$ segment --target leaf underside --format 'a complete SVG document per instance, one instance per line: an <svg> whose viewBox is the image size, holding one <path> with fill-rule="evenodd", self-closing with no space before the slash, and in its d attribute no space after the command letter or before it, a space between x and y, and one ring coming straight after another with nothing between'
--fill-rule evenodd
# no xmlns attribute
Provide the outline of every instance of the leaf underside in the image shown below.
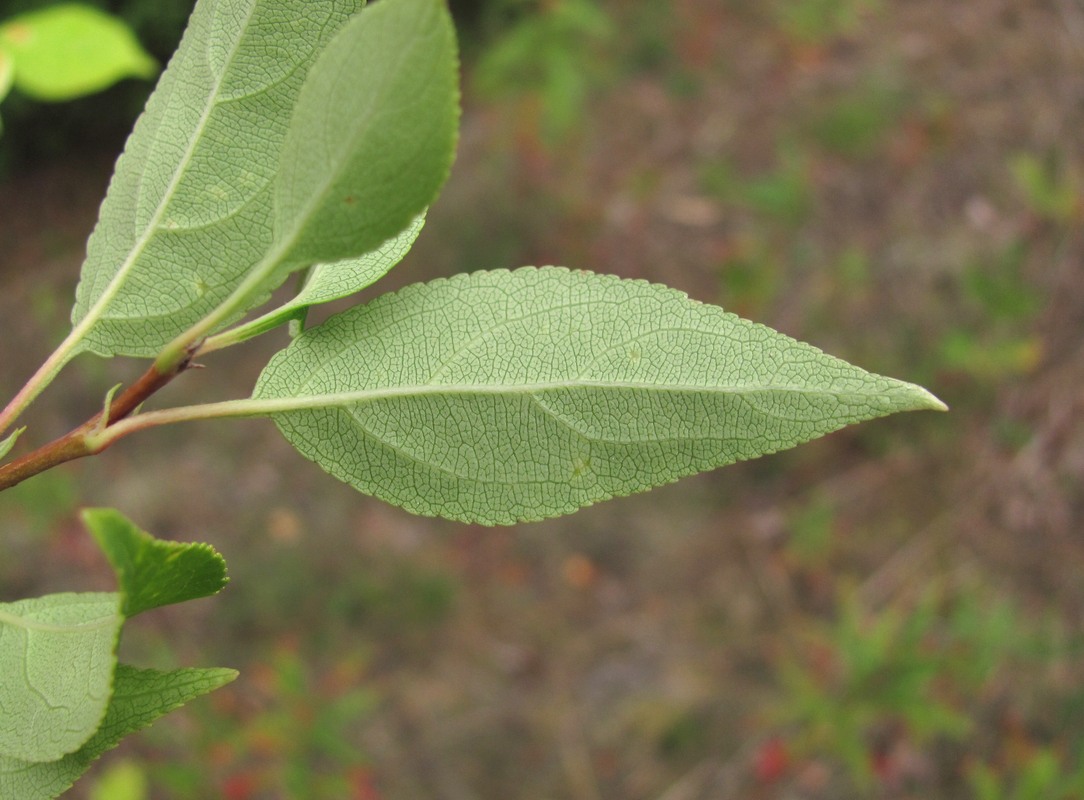
<svg viewBox="0 0 1084 800"><path fill-rule="evenodd" d="M298 97L275 180L274 213L276 244L283 269L337 261L362 255L405 229L432 202L451 168L458 131L458 59L454 25L444 3L439 0L381 0L350 21L322 53Z"/></svg>
<svg viewBox="0 0 1084 800"><path fill-rule="evenodd" d="M399 263L412 246L425 222L424 213L417 216L404 230L375 249L359 257L313 266L300 292L285 303L258 317L247 321L226 334L244 339L268 331L292 319L303 319L306 311L311 307L355 294L378 280Z"/></svg>
<svg viewBox="0 0 1084 800"><path fill-rule="evenodd" d="M117 665L114 691L101 725L89 740L77 751L57 760L45 763L33 763L0 755L0 797L15 800L51 800L64 792L105 752L114 747L126 736L148 726L158 718L195 698L208 693L232 681L238 673L228 669L182 669L170 672L137 669L126 665Z"/></svg>
<svg viewBox="0 0 1084 800"><path fill-rule="evenodd" d="M119 612L119 595L111 593L66 593L0 604L0 755L32 762L53 761L78 749L96 730L105 714L113 681L116 642L123 619Z"/></svg>
<svg viewBox="0 0 1084 800"><path fill-rule="evenodd" d="M260 304L293 270L361 257L403 232L435 197L448 174L454 153L458 120L457 57L453 23L441 0L385 0L361 11L363 1L313 0L302 7L263 0L200 0L182 42L130 138L88 247L72 319L78 347L104 355L152 356L209 316L198 336L221 329Z"/></svg>
<svg viewBox="0 0 1084 800"><path fill-rule="evenodd" d="M116 645L124 618L151 608L214 594L226 583L224 560L208 545L157 541L113 509L87 509L82 518L116 570L120 592L104 594L55 594L0 605L0 798L30 796L2 791L8 772L47 775L72 754L86 752L91 742L100 740L102 724L109 725L110 704L115 702Z"/></svg>
<svg viewBox="0 0 1084 800"><path fill-rule="evenodd" d="M856 422L900 411L943 406L921 387L871 374L776 332L657 285L556 268L481 272L414 286L336 316L300 336L265 367L252 398L282 401L273 416L280 430L301 453L360 490L416 513L486 524L511 524L561 515L610 497L642 491L693 473L788 448Z"/></svg>
<svg viewBox="0 0 1084 800"><path fill-rule="evenodd" d="M308 0L303 7L269 0L199 0L182 41L137 124L119 161L88 249L72 315L73 326L93 312L95 319L81 346L100 355L151 356L206 315L232 292L272 243L272 188L292 109L309 68L332 36L364 5L363 0Z"/></svg>
<svg viewBox="0 0 1084 800"><path fill-rule="evenodd" d="M315 265L301 292L283 307L287 309L297 309L328 302L354 294L376 282L401 261L416 240L424 224L425 218L424 214L418 216L399 234L363 256L342 261Z"/></svg>

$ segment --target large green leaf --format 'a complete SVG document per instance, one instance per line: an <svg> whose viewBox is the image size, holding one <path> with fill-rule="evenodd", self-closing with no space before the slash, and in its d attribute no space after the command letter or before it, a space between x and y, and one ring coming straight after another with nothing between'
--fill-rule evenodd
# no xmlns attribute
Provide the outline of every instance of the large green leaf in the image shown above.
<svg viewBox="0 0 1084 800"><path fill-rule="evenodd" d="M98 728L108 705L116 662L114 652L123 618L119 611L119 595L109 593L59 594L0 605L0 755L32 762L53 761L80 748ZM1 793L0 797L19 797Z"/></svg>
<svg viewBox="0 0 1084 800"><path fill-rule="evenodd" d="M458 123L457 52L453 22L442 0L384 0L354 18L325 50L298 97L275 185L275 242L285 266L332 262L365 254L401 231L433 200L449 171L454 154Z"/></svg>
<svg viewBox="0 0 1084 800"><path fill-rule="evenodd" d="M183 39L135 128L118 165L88 249L72 315L82 348L102 354L152 355L207 314L233 292L272 244L272 185L289 125L289 115L310 67L329 40L363 5L363 0L307 0L303 8L273 0L199 0ZM364 85L361 75L350 86Z"/></svg>
<svg viewBox="0 0 1084 800"><path fill-rule="evenodd" d="M557 268L483 272L417 285L341 314L299 336L266 367L254 392L253 411L271 414L290 443L339 479L413 512L487 524L507 524L559 515L612 496L637 492L700 471L793 446L855 422L910 409L944 407L921 387L865 372L807 345L661 286Z"/></svg>
<svg viewBox="0 0 1084 800"><path fill-rule="evenodd" d="M221 687L234 679L238 673L228 669L184 669L167 672L137 669L121 664L116 670L114 691L102 724L88 741L77 751L58 760L45 763L33 763L0 755L0 798L15 800L51 800L67 790L101 754L114 747L124 737L151 724L158 718L195 698Z"/></svg>
<svg viewBox="0 0 1084 800"><path fill-rule="evenodd" d="M20 91L42 100L63 101L99 91L126 77L151 78L157 70L157 64L142 48L129 28L120 20L90 6L72 3L59 5L20 15L0 25L0 46L12 56L15 64L14 83Z"/></svg>
<svg viewBox="0 0 1084 800"><path fill-rule="evenodd" d="M82 519L115 570L123 597L122 612L126 618L150 609L213 595L222 589L227 582L225 561L210 545L199 543L183 543L158 540L139 528L116 510L107 508L83 510Z"/></svg>

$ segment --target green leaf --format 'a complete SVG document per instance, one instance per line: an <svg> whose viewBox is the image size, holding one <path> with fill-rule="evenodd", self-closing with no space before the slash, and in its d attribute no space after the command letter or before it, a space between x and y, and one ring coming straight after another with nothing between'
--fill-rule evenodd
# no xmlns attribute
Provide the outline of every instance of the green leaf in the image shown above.
<svg viewBox="0 0 1084 800"><path fill-rule="evenodd" d="M442 0L384 0L357 16L325 50L298 97L275 183L275 234L282 264L297 266L338 261L364 254L400 232L429 205L447 176L454 154L458 122L457 53L454 26ZM365 76L361 81L344 76Z"/></svg>
<svg viewBox="0 0 1084 800"><path fill-rule="evenodd" d="M14 83L19 90L41 100L62 101L98 92L127 77L151 78L158 68L155 60L144 51L130 29L120 20L89 6L78 4L63 4L17 16L0 27L0 44L13 56L15 63Z"/></svg>
<svg viewBox="0 0 1084 800"><path fill-rule="evenodd" d="M363 0L307 0L303 14L294 5L264 0L199 0L181 43L137 124L118 165L88 249L72 315L73 337L81 348L103 355L151 356L206 315L234 291L272 244L272 187L289 124L289 115L310 67L327 42L363 4Z"/></svg>
<svg viewBox="0 0 1084 800"><path fill-rule="evenodd" d="M225 332L218 337L223 344L235 344L271 330L293 319L303 318L305 310L314 305L329 302L358 292L382 277L403 258L415 241L424 224L425 217L423 213L412 221L406 229L371 252L359 257L329 264L314 265L300 292L285 304L244 324Z"/></svg>
<svg viewBox="0 0 1084 800"><path fill-rule="evenodd" d="M14 59L10 52L0 44L0 100L3 100L9 92L13 84L14 74Z"/></svg>
<svg viewBox="0 0 1084 800"><path fill-rule="evenodd" d="M128 618L149 609L212 595L221 590L227 582L225 561L210 545L199 543L183 543L158 540L140 529L115 509L102 508L83 510L82 519L115 570L123 599L122 612Z"/></svg>
<svg viewBox="0 0 1084 800"><path fill-rule="evenodd" d="M232 670L182 670L168 674L117 666L115 648L123 618L154 607L213 594L226 583L224 560L209 546L157 541L112 509L87 510L82 517L118 573L120 594L59 594L0 605L0 798L53 798L65 790L106 749L168 711L235 678Z"/></svg>
<svg viewBox="0 0 1084 800"><path fill-rule="evenodd" d="M300 293L282 308L296 310L342 298L358 292L374 283L398 264L410 249L420 233L425 221L424 213L414 218L403 231L367 254L342 261L316 265Z"/></svg>
<svg viewBox="0 0 1084 800"><path fill-rule="evenodd" d="M0 755L0 797L15 800L51 800L67 790L101 754L114 747L126 736L148 726L158 718L195 698L217 689L235 679L238 673L227 669L184 669L167 672L138 669L124 665L117 665L114 692L103 722L91 739L77 751L58 760L46 763L31 763Z"/></svg>
<svg viewBox="0 0 1084 800"><path fill-rule="evenodd" d="M3 459L12 449L20 436L26 429L24 426L13 431L11 434L0 441L0 459Z"/></svg>
<svg viewBox="0 0 1084 800"><path fill-rule="evenodd" d="M417 513L487 524L508 524L560 515L609 497L637 492L696 472L787 448L859 421L905 410L945 408L919 386L871 374L783 335L659 285L555 268L510 271L481 272L414 286L336 316L301 335L267 365L253 394L252 412L272 414L280 430L300 452L354 487Z"/></svg>
<svg viewBox="0 0 1084 800"><path fill-rule="evenodd" d="M122 621L118 594L89 593L85 594L57 594L0 605L0 713L0 755L31 762L53 761L80 748L99 727L109 701L115 663L114 651ZM22 795L0 792L0 797L18 797Z"/></svg>

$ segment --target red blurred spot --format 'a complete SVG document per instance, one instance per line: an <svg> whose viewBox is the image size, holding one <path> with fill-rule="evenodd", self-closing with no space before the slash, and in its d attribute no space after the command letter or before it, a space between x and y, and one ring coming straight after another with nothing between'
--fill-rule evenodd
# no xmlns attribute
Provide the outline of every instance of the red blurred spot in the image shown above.
<svg viewBox="0 0 1084 800"><path fill-rule="evenodd" d="M870 753L870 765L872 770L879 780L883 782L891 782L895 777L896 772L894 759L888 750L878 749Z"/></svg>
<svg viewBox="0 0 1084 800"><path fill-rule="evenodd" d="M254 796L257 789L257 781L251 774L245 773L239 773L233 775L226 779L223 788L223 796L224 800L249 800Z"/></svg>
<svg viewBox="0 0 1084 800"><path fill-rule="evenodd" d="M566 558L562 566L563 577L568 585L576 589L586 589L595 583L598 577L598 570L596 566L587 556L580 554L573 554Z"/></svg>
<svg viewBox="0 0 1084 800"><path fill-rule="evenodd" d="M790 766L790 756L783 741L779 737L774 737L761 744L756 753L754 763L754 771L757 778L761 783L773 783L781 778Z"/></svg>
<svg viewBox="0 0 1084 800"><path fill-rule="evenodd" d="M372 774L368 769L360 768L353 771L351 778L351 782L353 786L353 800L383 800L383 796L374 784Z"/></svg>

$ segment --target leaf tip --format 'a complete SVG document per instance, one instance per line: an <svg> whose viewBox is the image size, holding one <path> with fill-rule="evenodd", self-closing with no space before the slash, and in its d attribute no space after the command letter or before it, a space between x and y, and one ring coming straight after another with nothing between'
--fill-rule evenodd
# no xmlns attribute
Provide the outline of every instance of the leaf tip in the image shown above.
<svg viewBox="0 0 1084 800"><path fill-rule="evenodd" d="M12 449L19 438L26 430L25 425L15 430L6 438L0 441L0 459L5 458Z"/></svg>
<svg viewBox="0 0 1084 800"><path fill-rule="evenodd" d="M915 410L931 410L943 412L949 411L949 406L939 398L921 386L913 385L916 398L916 403Z"/></svg>

